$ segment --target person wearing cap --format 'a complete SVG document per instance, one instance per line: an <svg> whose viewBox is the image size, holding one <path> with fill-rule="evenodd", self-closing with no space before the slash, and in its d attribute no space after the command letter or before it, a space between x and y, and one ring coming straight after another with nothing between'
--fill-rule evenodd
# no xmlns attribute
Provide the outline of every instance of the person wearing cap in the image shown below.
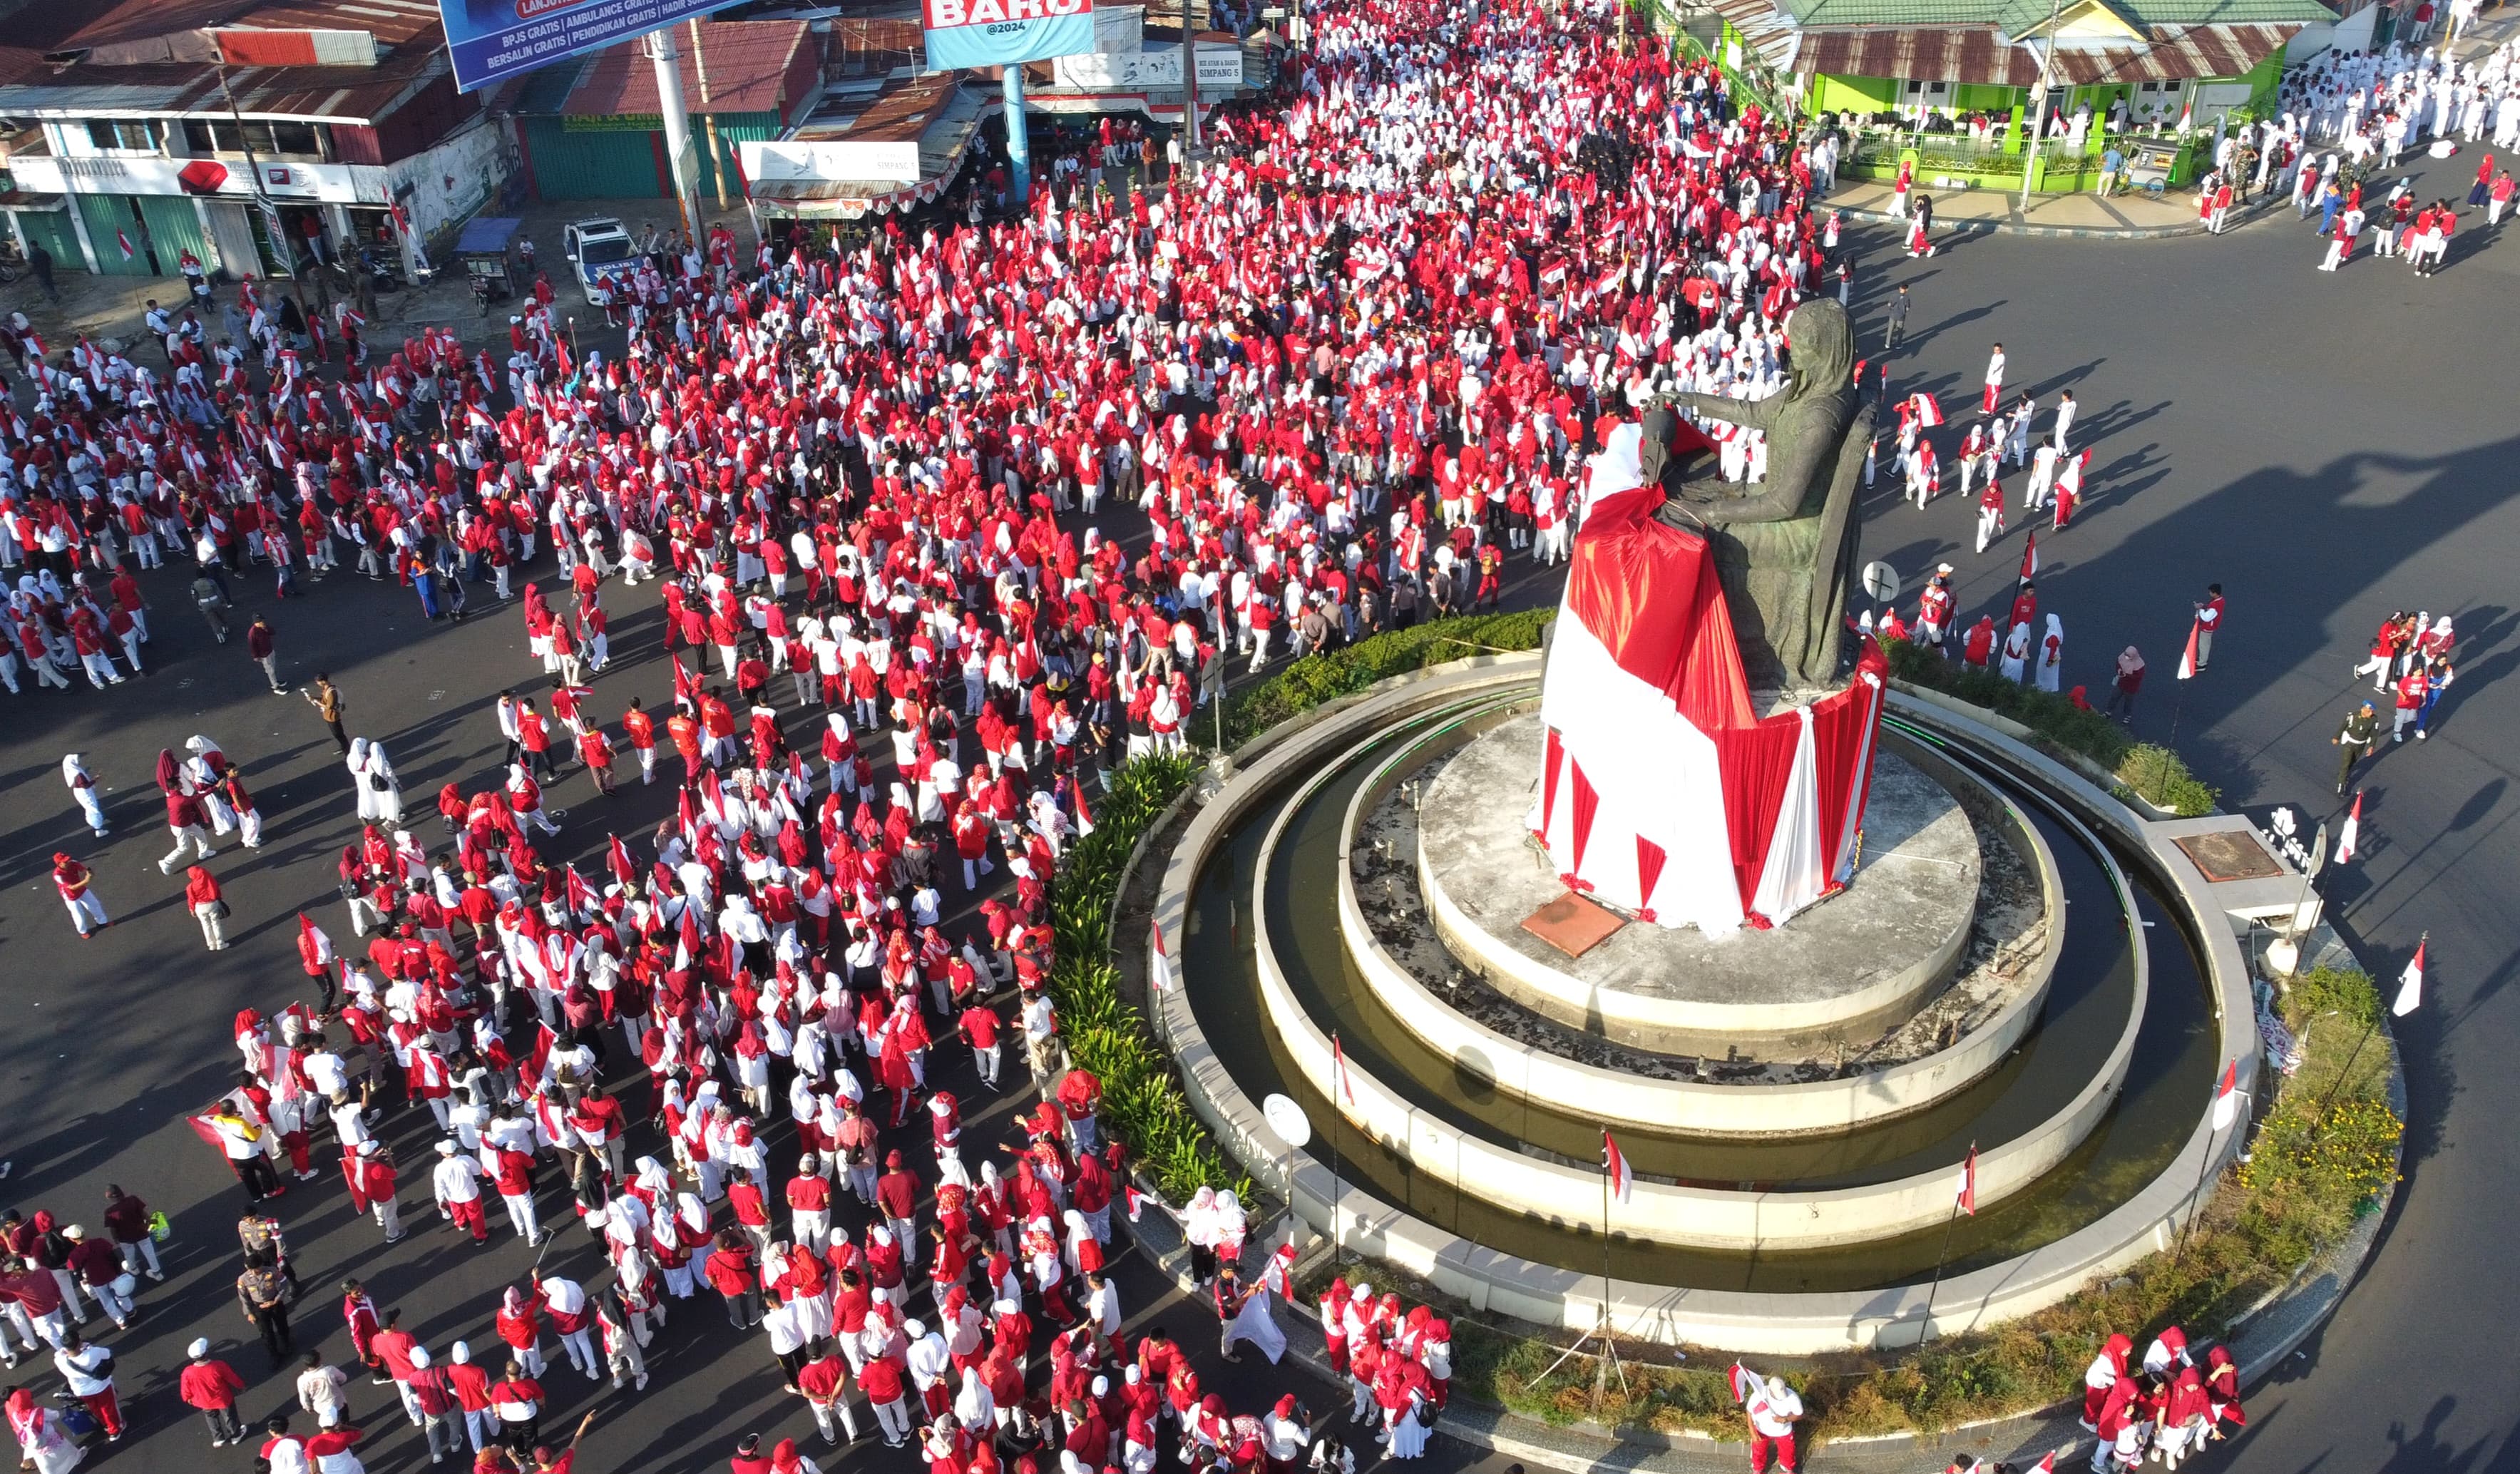
<svg viewBox="0 0 2520 1474"><path fill-rule="evenodd" d="M770 1474L772 1466L769 1457L761 1452L761 1436L756 1434L746 1434L739 1441L735 1453L730 1460L730 1474Z"/></svg>
<svg viewBox="0 0 2520 1474"><path fill-rule="evenodd" d="M117 1329L128 1329L137 1314L131 1295L137 1280L122 1266L120 1255L107 1238L92 1236L83 1226L74 1224L63 1228L62 1236L70 1244L63 1266L113 1322Z"/></svg>
<svg viewBox="0 0 2520 1474"><path fill-rule="evenodd" d="M824 1254L829 1246L832 1193L830 1180L821 1174L819 1158L808 1150L800 1156L796 1176L787 1184L784 1194L790 1212L791 1238L798 1246L816 1255Z"/></svg>
<svg viewBox="0 0 2520 1474"><path fill-rule="evenodd" d="M390 1151L382 1140L372 1138L359 1141L355 1154L344 1161L344 1174L351 1177L356 1194L364 1199L383 1232L383 1241L389 1244L399 1241L404 1235L399 1210L395 1168Z"/></svg>
<svg viewBox="0 0 2520 1474"><path fill-rule="evenodd" d="M436 1203L449 1225L470 1233L476 1246L487 1244L488 1234L478 1163L461 1152L457 1140L443 1139L435 1144L439 1158L430 1175Z"/></svg>
<svg viewBox="0 0 2520 1474"><path fill-rule="evenodd" d="M295 1289L273 1252L265 1250L248 1253L236 1284L241 1310L261 1335L274 1369L279 1368L293 1351L293 1335L290 1320L290 1307Z"/></svg>
<svg viewBox="0 0 2520 1474"><path fill-rule="evenodd" d="M93 874L91 870L67 852L56 852L52 858L52 878L82 941L90 939L95 932L110 926L112 922L102 902L93 892Z"/></svg>
<svg viewBox="0 0 2520 1474"><path fill-rule="evenodd" d="M2340 796L2346 792L2356 765L2370 756L2376 747L2379 723L2375 703L2365 700L2347 715L2339 735L2330 741L2340 747L2341 756L2335 789Z"/></svg>
<svg viewBox="0 0 2520 1474"><path fill-rule="evenodd" d="M415 1344L409 1351L410 1376L403 1384L407 1401L420 1417L431 1463L442 1462L446 1452L463 1452L462 1416L455 1393L443 1367L436 1364L425 1346Z"/></svg>
<svg viewBox="0 0 2520 1474"><path fill-rule="evenodd" d="M210 1428L214 1448L245 1442L248 1433L236 1409L236 1396L247 1388L246 1382L230 1363L212 1356L208 1338L196 1338L187 1349L187 1363L177 1378L180 1401L202 1411Z"/></svg>
<svg viewBox="0 0 2520 1474"><path fill-rule="evenodd" d="M1765 1474L1772 1455L1782 1474L1796 1474L1795 1425L1804 1415L1804 1407L1797 1394L1779 1377L1769 1377L1747 1400L1744 1409L1750 1426L1750 1455L1754 1474Z"/></svg>

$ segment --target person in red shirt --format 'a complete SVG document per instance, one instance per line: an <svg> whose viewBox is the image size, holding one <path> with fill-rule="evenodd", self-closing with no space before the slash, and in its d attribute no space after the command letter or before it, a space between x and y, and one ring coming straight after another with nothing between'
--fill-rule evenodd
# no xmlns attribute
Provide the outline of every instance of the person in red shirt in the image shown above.
<svg viewBox="0 0 2520 1474"><path fill-rule="evenodd" d="M653 719L643 708L638 697L633 697L622 720L626 739L638 758L641 767L643 785L652 784L656 746Z"/></svg>
<svg viewBox="0 0 2520 1474"><path fill-rule="evenodd" d="M905 1446L910 1436L910 1418L905 1400L906 1370L898 1358L885 1355L869 1358L861 1369L860 1384L872 1405L878 1424L889 1448L898 1449Z"/></svg>
<svg viewBox="0 0 2520 1474"><path fill-rule="evenodd" d="M248 1386L231 1364L210 1355L210 1344L206 1338L196 1338L188 1348L188 1362L178 1376L179 1397L186 1405L202 1411L212 1433L213 1448L245 1442L248 1433L236 1410L236 1396Z"/></svg>
<svg viewBox="0 0 2520 1474"><path fill-rule="evenodd" d="M726 1299L731 1322L739 1329L748 1329L762 1318L760 1284L752 1250L742 1233L732 1228L719 1231L716 1248L702 1264L704 1278Z"/></svg>
<svg viewBox="0 0 2520 1474"><path fill-rule="evenodd" d="M597 1412L591 1409L576 1427L567 1445L558 1451L545 1446L536 1446L533 1451L536 1474L567 1474L571 1468L577 1445L597 1416Z"/></svg>

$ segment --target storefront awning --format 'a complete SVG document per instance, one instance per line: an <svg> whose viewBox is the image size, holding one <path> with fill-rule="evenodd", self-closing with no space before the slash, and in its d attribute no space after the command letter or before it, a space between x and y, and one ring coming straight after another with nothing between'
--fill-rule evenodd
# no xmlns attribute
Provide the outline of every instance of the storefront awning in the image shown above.
<svg viewBox="0 0 2520 1474"><path fill-rule="evenodd" d="M2011 44L1993 26L1867 26L1805 31L1797 67L1803 73L2028 87L2039 79L2039 56L2031 45ZM2257 23L2158 27L2147 44L2095 47L2058 46L2049 79L2056 86L2077 86L2115 82L2184 80L2241 76L2282 46L2299 27L2292 24Z"/></svg>

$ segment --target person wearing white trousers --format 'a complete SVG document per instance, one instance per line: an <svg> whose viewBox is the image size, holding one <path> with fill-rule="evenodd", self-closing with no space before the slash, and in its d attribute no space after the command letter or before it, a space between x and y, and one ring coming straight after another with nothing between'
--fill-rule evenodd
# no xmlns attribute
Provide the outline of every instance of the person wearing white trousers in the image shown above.
<svg viewBox="0 0 2520 1474"><path fill-rule="evenodd" d="M94 835L100 838L108 836L109 827L101 801L101 791L92 775L85 767L80 754L73 752L65 755L62 765L64 779Z"/></svg>

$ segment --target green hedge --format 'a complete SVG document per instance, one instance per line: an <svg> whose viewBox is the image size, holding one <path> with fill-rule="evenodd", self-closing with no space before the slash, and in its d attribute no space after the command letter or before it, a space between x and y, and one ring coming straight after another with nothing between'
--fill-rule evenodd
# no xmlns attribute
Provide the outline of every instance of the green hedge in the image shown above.
<svg viewBox="0 0 2520 1474"><path fill-rule="evenodd" d="M1896 639L1883 642L1893 677L1993 711L2026 727L2048 744L2078 754L2115 774L2126 786L2151 803L2188 818L2213 813L2220 791L2196 778L2175 751L2157 744L2137 742L2119 724L2099 710L2077 707L2067 696L2007 680L1992 670L1974 670L1945 658L1931 648Z"/></svg>
<svg viewBox="0 0 2520 1474"><path fill-rule="evenodd" d="M1303 656L1230 702L1226 717L1227 743L1230 748L1320 704L1363 690L1389 677L1481 653L1537 649L1555 607L1507 613L1454 617L1375 636L1329 652Z"/></svg>
<svg viewBox="0 0 2520 1474"><path fill-rule="evenodd" d="M1051 914L1058 957L1047 982L1072 1062L1093 1072L1103 1084L1102 1119L1169 1201L1184 1202L1201 1185L1248 1191L1248 1182L1234 1172L1186 1097L1144 1015L1124 998L1119 971L1111 962L1110 912L1130 854L1138 840L1192 780L1199 765L1190 758L1149 756L1113 771L1091 833L1071 844L1061 861Z"/></svg>

